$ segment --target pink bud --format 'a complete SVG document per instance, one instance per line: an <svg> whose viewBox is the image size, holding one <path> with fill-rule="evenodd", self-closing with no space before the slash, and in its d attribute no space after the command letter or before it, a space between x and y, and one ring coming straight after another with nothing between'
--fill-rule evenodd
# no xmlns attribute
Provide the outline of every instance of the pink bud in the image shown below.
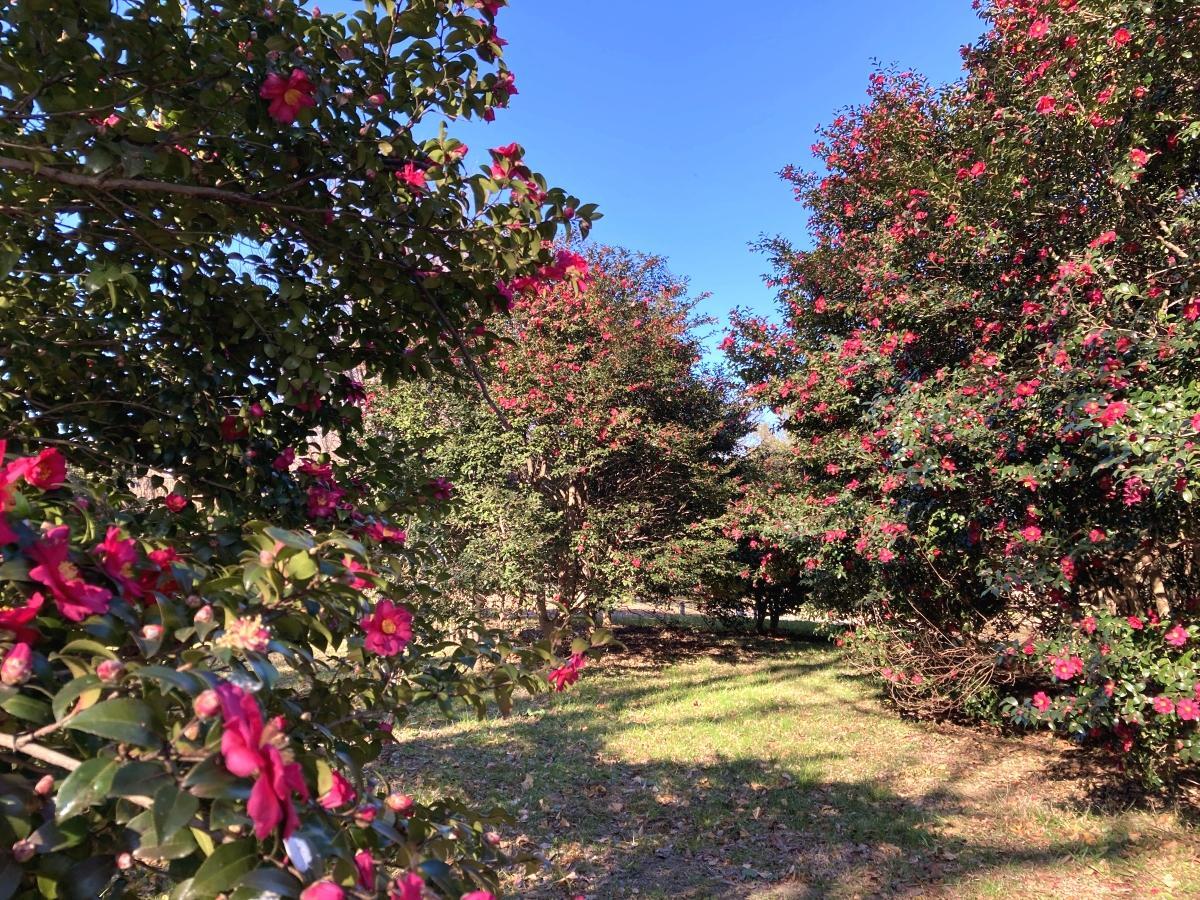
<svg viewBox="0 0 1200 900"><path fill-rule="evenodd" d="M34 788L34 792L40 796L47 796L53 791L54 785L54 778L50 775L45 775L37 782Z"/></svg>
<svg viewBox="0 0 1200 900"><path fill-rule="evenodd" d="M386 797L385 802L388 808L393 812L402 814L408 811L413 807L414 803L413 799L408 795L397 793L392 793Z"/></svg>
<svg viewBox="0 0 1200 900"><path fill-rule="evenodd" d="M25 683L32 674L32 651L30 645L26 643L18 643L11 648L0 665L0 682L6 685L13 686Z"/></svg>
<svg viewBox="0 0 1200 900"><path fill-rule="evenodd" d="M11 850L14 860L19 863L24 863L33 857L36 851L33 844L27 840L19 840L13 844Z"/></svg>
<svg viewBox="0 0 1200 900"><path fill-rule="evenodd" d="M155 640L160 639L163 633L163 629L161 625L153 624L148 624L142 627L141 633L144 639L149 640Z"/></svg>
<svg viewBox="0 0 1200 900"><path fill-rule="evenodd" d="M568 206L564 207L563 214L564 218L568 219L572 219L574 216L576 211L574 207Z"/></svg>
<svg viewBox="0 0 1200 900"><path fill-rule="evenodd" d="M134 861L131 853L127 852L123 852L116 857L116 864L118 869L123 870L129 870L133 865Z"/></svg>
<svg viewBox="0 0 1200 900"><path fill-rule="evenodd" d="M208 623L212 621L214 616L213 608L209 605L205 605L196 612L194 618L194 622L198 624Z"/></svg>
<svg viewBox="0 0 1200 900"><path fill-rule="evenodd" d="M249 410L250 413L254 418L261 419L265 416L265 411L260 402L255 402L250 405Z"/></svg>
<svg viewBox="0 0 1200 900"><path fill-rule="evenodd" d="M259 552L259 564L265 567L270 567L274 565L276 556L274 551L265 549Z"/></svg>
<svg viewBox="0 0 1200 900"><path fill-rule="evenodd" d="M384 105L387 101L387 95L382 93L376 93L368 96L368 101L369 105L378 107Z"/></svg>
<svg viewBox="0 0 1200 900"><path fill-rule="evenodd" d="M123 663L118 660L105 659L97 667L96 672L99 678L103 681L109 683L119 680L125 672L125 667Z"/></svg>
<svg viewBox="0 0 1200 900"><path fill-rule="evenodd" d="M498 846L501 842L501 837L499 833L494 831L490 831L485 834L485 839L490 846Z"/></svg>
<svg viewBox="0 0 1200 900"><path fill-rule="evenodd" d="M198 717L206 719L216 716L219 712L221 707L219 698L215 690L210 689L206 689L193 700L193 710Z"/></svg>

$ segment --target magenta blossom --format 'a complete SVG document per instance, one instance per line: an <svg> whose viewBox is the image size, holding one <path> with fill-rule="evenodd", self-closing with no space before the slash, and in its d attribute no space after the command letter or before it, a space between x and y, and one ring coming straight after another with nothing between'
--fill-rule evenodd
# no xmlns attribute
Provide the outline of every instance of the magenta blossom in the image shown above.
<svg viewBox="0 0 1200 900"><path fill-rule="evenodd" d="M568 686L578 681L580 672L586 666L586 658L583 654L577 653L572 655L567 663L551 671L547 678L553 686L556 692L561 692Z"/></svg>
<svg viewBox="0 0 1200 900"><path fill-rule="evenodd" d="M299 69L294 69L286 81L281 75L274 73L267 76L260 89L260 97L271 101L267 111L275 120L284 124L292 124L301 109L315 107L314 93L315 87L305 72Z"/></svg>
<svg viewBox="0 0 1200 900"><path fill-rule="evenodd" d="M376 606L371 616L362 619L361 626L367 634L365 641L365 649L382 656L393 656L401 652L412 639L412 615L407 609L395 605L389 600L382 600Z"/></svg>
<svg viewBox="0 0 1200 900"><path fill-rule="evenodd" d="M59 525L47 531L43 539L30 548L29 555L38 565L30 569L30 577L49 589L62 615L71 621L78 622L93 614L104 614L108 609L112 594L108 589L85 583L78 569L69 559L69 528L65 525Z"/></svg>
<svg viewBox="0 0 1200 900"><path fill-rule="evenodd" d="M134 565L138 560L137 543L132 539L120 539L120 528L111 525L107 530L105 540L93 549L101 561L101 567L110 578L129 596L140 598L143 594L140 583L134 576Z"/></svg>
<svg viewBox="0 0 1200 900"><path fill-rule="evenodd" d="M330 787L319 799L319 803L325 810L332 810L355 802L357 795L353 785L339 772L333 771L332 776L332 782Z"/></svg>
<svg viewBox="0 0 1200 900"><path fill-rule="evenodd" d="M264 725L261 712L253 696L230 684L224 682L216 689L222 705L223 727L221 750L226 768L235 776L255 779L247 807L257 839L264 840L282 824L282 835L286 840L299 825L299 819L292 797L297 794L303 802L309 800L309 793L299 764L286 760L279 747L286 741L284 720L280 716Z"/></svg>

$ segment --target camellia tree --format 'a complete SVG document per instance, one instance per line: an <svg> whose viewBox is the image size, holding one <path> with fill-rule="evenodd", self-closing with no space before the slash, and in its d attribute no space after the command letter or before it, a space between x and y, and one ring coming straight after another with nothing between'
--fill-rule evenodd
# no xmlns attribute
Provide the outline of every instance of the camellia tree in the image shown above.
<svg viewBox="0 0 1200 900"><path fill-rule="evenodd" d="M1191 708L1173 713L1200 679L1187 644L1162 644L1163 634L1193 627L1200 588L1195 501L1200 468L1197 269L1200 13L1192 3L994 0L983 10L990 30L965 53L965 79L941 91L906 72L873 75L868 103L839 115L814 148L826 171L812 176L789 168L784 175L812 211L813 249L798 253L783 240L768 241L785 319L779 325L741 316L727 344L756 396L785 415L798 471L778 535L825 598L863 612L879 625L876 663L918 710L928 701L943 712L1024 671L1046 679L1050 705L1015 699L1007 711L1020 719L1062 723L1081 734L1144 735L1161 761L1199 756ZM1162 624L1137 678L1113 679L1120 665L1107 651L1130 642L1092 641L1079 666L1057 666L1080 623L1092 614L1131 635L1151 615ZM1013 637L1018 661L994 648Z"/></svg>
<svg viewBox="0 0 1200 900"><path fill-rule="evenodd" d="M412 388L374 398L380 427L434 445L438 464L449 473L461 502L445 525L444 542L464 565L457 575L458 587L478 597L525 597L536 605L547 636L576 610L596 614L623 599L668 599L702 590L729 567L731 543L722 539L713 521L723 512L732 488L728 475L735 445L745 430L745 418L720 375L703 373L691 299L659 259L598 247L574 263L586 275L587 287L516 282L512 315L496 326L505 340L495 345L483 374L494 397L495 413L482 410L471 399L423 398Z"/></svg>
<svg viewBox="0 0 1200 900"><path fill-rule="evenodd" d="M458 366L467 345L488 346L479 324L507 305L506 285L573 277L550 241L588 228L590 210L525 168L518 179L467 171L465 146L436 125L461 118L489 118L517 92L495 27L502 2L369 4L353 15L324 15L291 2L15 2L0 11L0 205L10 223L0 241L0 793L0 896L95 897L138 893L187 897L489 897L507 855L491 814L458 801L416 802L372 764L414 703L509 705L514 690L563 686L578 677L587 647L558 669L547 647L522 649L460 617L451 633L431 611L432 558L403 525L435 514L447 486L413 465L408 480L372 480L391 447L361 434L362 380L390 384Z"/></svg>

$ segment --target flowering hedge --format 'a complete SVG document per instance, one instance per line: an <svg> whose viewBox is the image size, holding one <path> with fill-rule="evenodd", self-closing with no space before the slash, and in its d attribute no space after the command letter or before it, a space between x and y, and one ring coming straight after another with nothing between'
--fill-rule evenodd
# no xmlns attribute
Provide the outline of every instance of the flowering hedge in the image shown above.
<svg viewBox="0 0 1200 900"><path fill-rule="evenodd" d="M508 284L575 278L554 254L553 238L587 232L594 211L523 166L519 177L467 170L468 149L437 122L492 117L518 92L495 27L501 0L368 4L354 15L327 15L293 2L20 2L0 10L0 205L13 224L0 239L0 422L0 895L92 897L119 891L187 898L489 897L509 856L496 829L499 814L458 800L417 803L372 764L416 703L508 709L515 691L561 688L578 678L592 644L584 639L563 662L544 645L518 649L459 610L436 604L437 556L409 527L437 516L453 487L403 446L361 432L367 386L426 379L438 368L456 371L494 340L480 324L507 304Z"/></svg>
<svg viewBox="0 0 1200 900"><path fill-rule="evenodd" d="M995 645L1015 633L1053 634L1088 606L1191 625L1200 584L1196 492L1200 477L1200 303L1197 299L1197 56L1200 14L1191 3L997 0L983 5L988 32L964 53L964 78L939 91L909 72L873 74L867 103L840 114L813 147L825 169L814 176L789 167L783 174L812 212L813 249L799 253L783 241L769 241L784 319L776 324L740 315L726 345L758 400L780 412L792 437L796 487L777 501L779 526L769 536L788 551L820 596L904 634L920 634L932 662L949 673L966 646L974 662L991 666Z"/></svg>

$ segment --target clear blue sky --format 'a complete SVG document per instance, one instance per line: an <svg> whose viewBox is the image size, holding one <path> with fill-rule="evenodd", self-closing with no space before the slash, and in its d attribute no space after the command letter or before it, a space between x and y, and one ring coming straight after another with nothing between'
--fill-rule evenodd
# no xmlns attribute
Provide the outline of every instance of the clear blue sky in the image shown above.
<svg viewBox="0 0 1200 900"><path fill-rule="evenodd" d="M674 272L689 278L694 292L712 292L702 311L723 321L735 305L771 312L774 298L760 280L767 263L747 246L761 234L784 234L802 243L807 215L776 174L788 162L810 168L815 126L831 120L839 108L863 100L873 60L917 70L939 84L959 77L959 47L976 39L983 29L968 0L799 0L768 4L712 0L678 3L649 0L512 0L496 19L520 93L492 124L451 128L472 147L471 160L483 161L476 151L518 140L526 149L531 166L587 202L597 202L605 216L594 229L593 239L666 256Z"/></svg>

